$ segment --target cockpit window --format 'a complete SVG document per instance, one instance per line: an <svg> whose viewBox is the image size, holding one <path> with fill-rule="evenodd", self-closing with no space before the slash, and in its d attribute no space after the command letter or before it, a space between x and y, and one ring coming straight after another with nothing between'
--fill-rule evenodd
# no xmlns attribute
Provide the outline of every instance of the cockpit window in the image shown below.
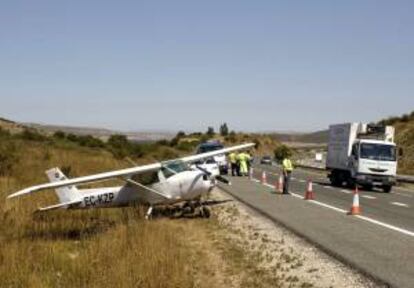
<svg viewBox="0 0 414 288"><path fill-rule="evenodd" d="M174 162L170 162L164 163L162 170L163 173L166 179L178 173L189 170L189 168L187 164L181 161L172 161Z"/></svg>
<svg viewBox="0 0 414 288"><path fill-rule="evenodd" d="M215 158L208 158L205 163L208 164L214 164L217 162L213 159Z"/></svg>
<svg viewBox="0 0 414 288"><path fill-rule="evenodd" d="M143 185L150 185L159 182L159 179L157 171L151 171L149 172L145 172L141 174L137 174L132 177L132 181L133 180Z"/></svg>

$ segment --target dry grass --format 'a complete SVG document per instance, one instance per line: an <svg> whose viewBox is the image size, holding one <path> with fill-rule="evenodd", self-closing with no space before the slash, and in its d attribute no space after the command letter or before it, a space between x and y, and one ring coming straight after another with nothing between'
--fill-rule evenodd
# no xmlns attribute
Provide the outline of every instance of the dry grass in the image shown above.
<svg viewBox="0 0 414 288"><path fill-rule="evenodd" d="M260 268L255 269L248 253L236 246L225 236L227 232L218 223L215 219L176 219L172 220L163 218L147 221L143 220L143 207L134 207L88 210L61 210L40 214L32 214L39 207L57 203L57 198L51 190L16 199L6 200L7 195L22 188L47 181L43 171L53 167L70 167L71 177L106 171L130 165L117 159L104 150L44 142L28 141L13 139L0 139L0 146L9 148L9 154L15 154L17 161L9 171L0 177L0 260L0 287L240 287L252 287L260 282L262 276Z"/></svg>
<svg viewBox="0 0 414 288"><path fill-rule="evenodd" d="M399 147L403 148L403 156L399 158L398 173L403 174L409 174L414 175L414 119L406 122L402 122L394 124L396 129L396 141Z"/></svg>
<svg viewBox="0 0 414 288"><path fill-rule="evenodd" d="M193 276L186 272L189 264L187 260L192 252L185 248L185 231L183 223L160 220L149 222L142 220L142 208L136 207L74 211L57 211L45 214L35 214L31 213L39 206L55 203L57 200L53 192L44 192L21 199L5 200L7 194L33 184L45 182L44 170L54 166L70 166L73 176L97 172L121 167L123 163L116 160L108 153L98 150L74 148L58 148L46 143L28 142L12 140L18 152L18 162L8 176L0 177L0 212L1 223L0 230L0 286L5 287L193 287L194 281Z"/></svg>

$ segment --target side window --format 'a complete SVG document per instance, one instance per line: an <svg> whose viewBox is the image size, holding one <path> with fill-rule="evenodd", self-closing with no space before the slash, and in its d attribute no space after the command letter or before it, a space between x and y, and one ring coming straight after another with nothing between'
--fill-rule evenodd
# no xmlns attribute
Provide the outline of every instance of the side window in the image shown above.
<svg viewBox="0 0 414 288"><path fill-rule="evenodd" d="M174 175L175 175L175 173L169 169L165 168L164 166L161 170L164 175L165 178L167 179Z"/></svg>
<svg viewBox="0 0 414 288"><path fill-rule="evenodd" d="M157 182L159 182L158 173L158 171L153 171L151 172L147 172L140 174L135 175L131 178L135 181L143 185L148 185L153 184Z"/></svg>

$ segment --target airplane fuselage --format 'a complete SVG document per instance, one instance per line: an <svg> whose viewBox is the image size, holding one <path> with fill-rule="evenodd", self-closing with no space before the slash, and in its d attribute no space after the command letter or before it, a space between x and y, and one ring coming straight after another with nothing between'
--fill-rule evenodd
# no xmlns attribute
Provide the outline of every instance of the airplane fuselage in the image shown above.
<svg viewBox="0 0 414 288"><path fill-rule="evenodd" d="M80 190L82 199L78 205L74 205L66 208L78 209L126 206L132 203L137 203L149 205L164 205L173 204L179 202L194 200L208 193L213 187L211 180L206 178L204 174L197 171L184 171L171 176L167 179L160 177L160 181L145 187L130 185ZM152 192L154 191L158 192L158 194Z"/></svg>

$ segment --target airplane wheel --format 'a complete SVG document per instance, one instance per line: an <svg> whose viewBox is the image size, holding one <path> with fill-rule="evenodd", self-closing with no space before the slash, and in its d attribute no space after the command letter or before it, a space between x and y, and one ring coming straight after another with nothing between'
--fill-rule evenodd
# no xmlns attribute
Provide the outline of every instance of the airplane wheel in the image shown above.
<svg viewBox="0 0 414 288"><path fill-rule="evenodd" d="M190 214L194 213L194 208L192 206L188 206L184 208L183 209L183 214Z"/></svg>
<svg viewBox="0 0 414 288"><path fill-rule="evenodd" d="M205 218L210 218L211 214L210 209L207 207L203 206L202 208L201 206L201 216Z"/></svg>

